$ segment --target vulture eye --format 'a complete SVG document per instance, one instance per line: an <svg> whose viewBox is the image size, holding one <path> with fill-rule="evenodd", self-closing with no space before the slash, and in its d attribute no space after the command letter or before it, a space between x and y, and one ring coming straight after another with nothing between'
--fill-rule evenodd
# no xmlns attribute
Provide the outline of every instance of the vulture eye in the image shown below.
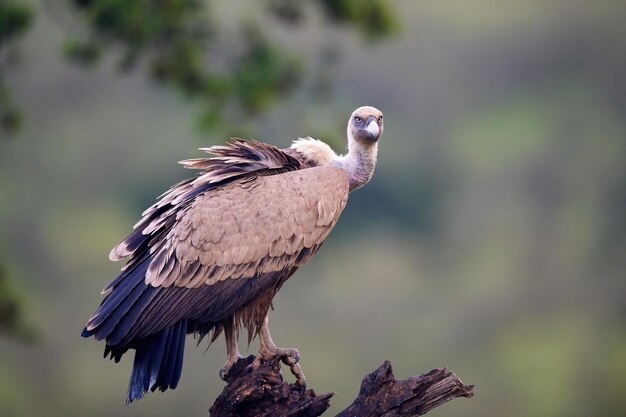
<svg viewBox="0 0 626 417"><path fill-rule="evenodd" d="M363 121L361 117L355 116L355 121L358 123L362 123L362 121Z"/></svg>
<svg viewBox="0 0 626 417"><path fill-rule="evenodd" d="M383 119L383 116L379 116L378 118L378 122L379 124L382 123Z"/></svg>

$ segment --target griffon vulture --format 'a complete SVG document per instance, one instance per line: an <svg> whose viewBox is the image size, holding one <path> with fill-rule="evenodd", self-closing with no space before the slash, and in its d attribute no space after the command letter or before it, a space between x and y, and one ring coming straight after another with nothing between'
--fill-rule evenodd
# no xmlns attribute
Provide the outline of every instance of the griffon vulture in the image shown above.
<svg viewBox="0 0 626 417"><path fill-rule="evenodd" d="M265 360L279 356L303 387L306 380L298 363L298 349L277 347L271 337L268 325L268 313L273 298L286 280L316 253L336 223L347 202L349 192L367 183L373 174L376 162L378 141L383 131L383 115L378 109L367 106L356 109L350 117L347 129L348 154L336 155L326 143L310 138L296 140L289 149L280 149L268 144L234 138L225 145L200 149L216 156L181 161L186 168L201 170L197 176L187 179L172 187L152 206L146 210L132 232L110 252L110 260L128 259L117 277L103 289L104 299L83 330L82 336L106 341L104 354L117 362L130 349L136 349L126 402L139 399L148 391L172 389L177 386L181 374L186 334L194 333L202 338L210 332L214 341L223 330L226 339L227 361L220 373L223 379L239 356L237 341L240 327L246 327L250 339L259 335L260 349L252 366L257 367Z"/></svg>

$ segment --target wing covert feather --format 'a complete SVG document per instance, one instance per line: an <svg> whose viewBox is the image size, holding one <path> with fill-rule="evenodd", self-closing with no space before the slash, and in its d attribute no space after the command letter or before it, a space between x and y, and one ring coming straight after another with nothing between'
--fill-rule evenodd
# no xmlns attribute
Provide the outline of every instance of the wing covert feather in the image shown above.
<svg viewBox="0 0 626 417"><path fill-rule="evenodd" d="M146 273L146 283L155 286L176 286L194 288L227 279L249 278L261 272L266 273L302 265L310 256L298 256L303 252L320 245L327 237L345 207L349 191L348 178L344 171L336 167L324 166L282 173L277 175L261 176L234 181L198 196L188 209L180 212L175 224L168 233L163 246L158 249Z"/></svg>

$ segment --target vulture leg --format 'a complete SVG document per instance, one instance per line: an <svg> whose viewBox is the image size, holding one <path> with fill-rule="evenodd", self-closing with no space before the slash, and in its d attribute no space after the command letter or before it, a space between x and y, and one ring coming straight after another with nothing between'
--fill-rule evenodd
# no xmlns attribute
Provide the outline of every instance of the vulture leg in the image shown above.
<svg viewBox="0 0 626 417"><path fill-rule="evenodd" d="M238 334L236 334L234 317L231 316L229 319L223 322L223 325L226 342L227 354L227 359L226 363L223 368L220 369L219 373L221 380L226 380L229 372L232 367L241 357L241 356L238 350Z"/></svg>
<svg viewBox="0 0 626 417"><path fill-rule="evenodd" d="M260 366L262 362L278 357L279 357L284 364L290 367L291 372L296 378L297 385L305 386L305 377L299 364L299 351L295 348L283 348L277 347L272 338L269 329L268 313L265 317L262 325L259 330L260 342L260 347L259 352L252 364L253 368L256 369Z"/></svg>

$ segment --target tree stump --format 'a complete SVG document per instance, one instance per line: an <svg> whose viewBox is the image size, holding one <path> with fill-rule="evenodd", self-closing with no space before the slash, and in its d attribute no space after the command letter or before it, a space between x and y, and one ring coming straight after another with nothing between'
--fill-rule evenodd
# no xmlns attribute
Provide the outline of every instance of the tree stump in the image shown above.
<svg viewBox="0 0 626 417"><path fill-rule="evenodd" d="M230 371L226 386L209 411L211 417L253 417L287 416L292 417L316 417L322 415L330 405L330 399L335 393L317 394L311 389L305 390L295 384L289 384L283 381L280 371L280 360L274 360L264 363L258 370L251 370L250 365L255 357L251 355L238 361ZM458 397L473 397L473 385L466 385L453 373L445 368L437 368L421 375L413 376L401 381L395 380L390 361L385 361L381 366L363 379L359 394L352 404L338 414L337 417L400 417L419 416L444 403Z"/></svg>

